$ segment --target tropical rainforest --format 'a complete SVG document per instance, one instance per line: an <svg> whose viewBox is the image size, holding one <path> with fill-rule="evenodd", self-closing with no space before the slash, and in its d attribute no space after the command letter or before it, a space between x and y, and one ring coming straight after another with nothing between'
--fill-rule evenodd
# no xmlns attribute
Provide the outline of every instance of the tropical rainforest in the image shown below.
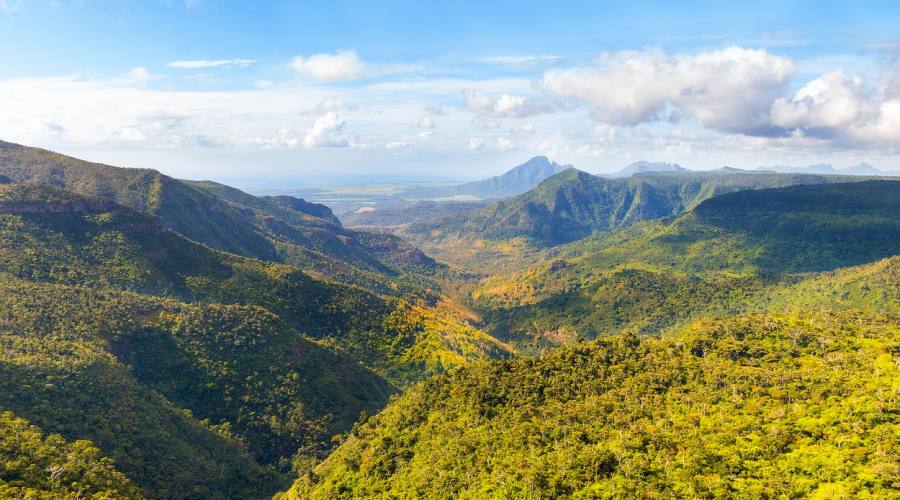
<svg viewBox="0 0 900 500"><path fill-rule="evenodd" d="M256 196L213 181L182 181L151 170L100 165L28 146L0 142L0 498L671 498L900 498L900 182L891 178L739 171L642 171L608 179L536 158L503 176L458 187L489 200L455 205L423 199L347 218L358 225L349 227L329 207L290 196Z"/></svg>

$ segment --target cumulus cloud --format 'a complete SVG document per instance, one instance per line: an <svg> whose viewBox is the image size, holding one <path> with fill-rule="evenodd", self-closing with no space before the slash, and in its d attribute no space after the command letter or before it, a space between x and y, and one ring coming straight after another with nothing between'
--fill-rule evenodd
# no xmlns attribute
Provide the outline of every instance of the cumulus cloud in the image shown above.
<svg viewBox="0 0 900 500"><path fill-rule="evenodd" d="M223 60L182 60L172 61L167 64L167 67L181 69L196 69L219 68L240 68L249 66L259 61L250 59L225 59Z"/></svg>
<svg viewBox="0 0 900 500"><path fill-rule="evenodd" d="M349 146L347 139L341 136L345 122L339 118L338 114L334 112L329 112L316 120L311 128L308 130L303 139L303 146L308 149L320 147L334 147L339 148Z"/></svg>
<svg viewBox="0 0 900 500"><path fill-rule="evenodd" d="M323 53L306 56L296 56L289 65L299 73L322 81L343 81L357 79L363 76L365 67L355 50L340 50L333 54Z"/></svg>
<svg viewBox="0 0 900 500"><path fill-rule="evenodd" d="M753 50L733 46L722 50L670 56L657 50L639 52L627 51L602 56L597 67L547 71L541 85L549 91L564 97L586 102L593 107L593 118L601 123L632 126L660 118L669 106L700 121L704 126L722 131L764 135L771 133L768 113L772 102L783 94L795 72L795 64L788 58L770 54L764 50Z"/></svg>
<svg viewBox="0 0 900 500"><path fill-rule="evenodd" d="M390 142L385 145L385 149L391 150L394 149L400 149L409 147L408 143L404 141L392 141L394 142Z"/></svg>
<svg viewBox="0 0 900 500"><path fill-rule="evenodd" d="M868 87L858 75L846 75L841 71L832 71L804 85L791 98L779 98L772 104L771 115L773 124L803 136L829 140L859 142L890 141L900 140L900 94L890 83L881 89Z"/></svg>
<svg viewBox="0 0 900 500"><path fill-rule="evenodd" d="M476 137L470 137L468 145L468 149L471 151L479 151L483 149L485 145L484 141L480 138Z"/></svg>
<svg viewBox="0 0 900 500"><path fill-rule="evenodd" d="M511 150L517 147L515 143L511 139L507 137L498 137L498 148L503 151Z"/></svg>
<svg viewBox="0 0 900 500"><path fill-rule="evenodd" d="M488 116L510 118L520 118L548 112L552 110L552 106L543 99L531 98L517 95L503 94L496 98L492 98L480 92L472 90L464 90L463 94L466 105L469 110Z"/></svg>

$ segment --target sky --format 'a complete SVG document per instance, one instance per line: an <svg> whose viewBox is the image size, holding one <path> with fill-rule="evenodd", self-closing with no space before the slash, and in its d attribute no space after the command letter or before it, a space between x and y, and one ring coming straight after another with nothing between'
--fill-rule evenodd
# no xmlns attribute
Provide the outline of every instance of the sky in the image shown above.
<svg viewBox="0 0 900 500"><path fill-rule="evenodd" d="M352 183L471 180L495 175L538 154L596 173L614 171L636 160L675 162L692 169L830 163L840 167L866 162L883 169L900 169L900 2L747 2L327 1L102 0L0 0L0 140L41 147L113 165L153 168L181 178L217 180L244 187L292 187Z"/></svg>

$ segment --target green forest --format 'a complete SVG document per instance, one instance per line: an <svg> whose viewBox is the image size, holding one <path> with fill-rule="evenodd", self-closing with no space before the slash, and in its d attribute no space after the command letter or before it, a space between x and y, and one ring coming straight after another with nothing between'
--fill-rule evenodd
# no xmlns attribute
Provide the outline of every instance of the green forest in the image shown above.
<svg viewBox="0 0 900 500"><path fill-rule="evenodd" d="M612 179L564 168L522 195L442 212L437 203L429 220L400 225L392 232L346 227L329 207L286 195L256 196L215 182L181 181L156 172L86 162L53 152L0 142L0 498L560 498L893 498L900 494L900 181L865 177L720 171L657 172Z"/></svg>

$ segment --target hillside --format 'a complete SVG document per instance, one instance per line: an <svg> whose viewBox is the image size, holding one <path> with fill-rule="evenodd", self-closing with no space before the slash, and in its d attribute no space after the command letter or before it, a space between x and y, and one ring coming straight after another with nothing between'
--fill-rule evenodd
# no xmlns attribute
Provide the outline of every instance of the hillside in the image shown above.
<svg viewBox="0 0 900 500"><path fill-rule="evenodd" d="M122 473L115 469L110 459L104 456L90 441L82 440L68 442L58 435L44 435L41 430L9 412L0 412L0 457L16 457L16 461L4 461L0 470L0 498L140 498L139 492Z"/></svg>
<svg viewBox="0 0 900 500"><path fill-rule="evenodd" d="M391 230L410 223L423 222L460 212L469 211L484 206L487 202L483 201L475 202L436 201L424 200L414 201L397 200L387 203L378 203L341 216L343 220L348 226L364 229Z"/></svg>
<svg viewBox="0 0 900 500"><path fill-rule="evenodd" d="M244 221L238 213L216 198L194 189L179 181L153 170L120 168L80 160L53 152L0 141L0 174L15 182L45 183L65 188L78 194L109 199L140 212L159 217L175 230L190 238L230 252L264 258L274 258L276 254L273 245L250 224Z"/></svg>
<svg viewBox="0 0 900 500"><path fill-rule="evenodd" d="M820 312L815 314L761 315L714 321L705 319L663 338L618 336L554 351L542 357L473 366L426 381L393 402L385 411L356 427L350 437L330 456L289 491L285 498L352 498L372 496L478 498L488 496L532 498L567 497L888 497L896 486L897 425L896 394L886 390L899 375L896 350L900 329L896 316Z"/></svg>
<svg viewBox="0 0 900 500"><path fill-rule="evenodd" d="M86 196L111 200L141 213L157 217L168 227L190 239L230 253L272 261L281 261L315 271L338 280L361 285L381 293L427 295L433 285L421 277L406 277L404 273L434 273L435 262L402 240L388 235L346 231L326 207L290 197L258 198L217 183L180 181L148 169L123 168L88 162L48 151L0 141L0 174L13 182L50 184Z"/></svg>
<svg viewBox="0 0 900 500"><path fill-rule="evenodd" d="M179 329L153 325L159 317L139 314L154 311L178 314L178 310L128 295L94 293L84 289L34 284L8 279L0 283L0 302L3 312L0 322L0 407L39 427L44 434L59 434L69 441L88 439L147 497L158 498L198 495L213 498L242 497L259 498L283 484L283 476L259 465L238 438L251 422L231 421L204 414L210 421L202 421L164 396L168 383L174 388L186 383L196 393L209 392L206 401L213 402L215 392L226 388L229 374L220 363L214 363L216 350L230 345L233 354L240 345L233 340L249 333L249 328L209 321L193 323L209 331L221 331L218 347L212 342L206 346L205 355L211 364L186 365L187 353L171 360L161 355L158 375L166 381L155 387L140 380L140 369L147 369L144 360L130 362L131 349L115 347L127 337L168 338L186 348L199 337L177 334ZM275 386L259 385L258 402L239 402L249 410L277 394L278 385L288 386L283 382ZM270 409L264 414L283 419L288 415L286 409ZM288 364L281 369L289 373L303 365ZM311 417L304 415L296 420L299 425ZM193 355L205 352L201 347Z"/></svg>
<svg viewBox="0 0 900 500"><path fill-rule="evenodd" d="M644 220L658 219L682 213L711 197L735 191L799 185L847 182L847 177L792 174L753 173L725 170L710 172L658 172L635 175L626 178L608 179L571 169L548 179L527 193L477 210L410 226L401 231L428 251L452 261L454 246L472 247L473 242L496 241L524 238L532 246L547 247L574 241L595 233L631 225Z"/></svg>
<svg viewBox="0 0 900 500"><path fill-rule="evenodd" d="M176 298L181 300L254 305L270 310L309 337L316 338L342 350L399 385L468 360L509 356L509 348L476 330L455 323L417 305L311 275L293 267L226 254L191 241L165 228L158 219L126 209L109 201L81 197L52 186L9 184L0 187L0 272L32 281L115 289Z"/></svg>
<svg viewBox="0 0 900 500"><path fill-rule="evenodd" d="M862 272L862 282L871 293L854 292L855 300L836 300L845 293L836 289L829 299L813 293L814 281L795 289L796 280L811 279L794 273L824 272L870 262L900 254L900 182L872 181L866 182L745 191L713 197L686 214L673 219L646 222L579 241L562 248L553 258L519 272L497 275L483 281L472 293L475 306L484 314L488 330L498 337L535 350L571 341L578 337L593 338L601 333L629 329L649 334L702 314L739 314L763 300L794 303L807 294L806 305L871 307L879 310L891 301L889 286L873 278L880 272L896 268L896 258L883 265L878 272ZM837 286L830 277L815 278Z"/></svg>

